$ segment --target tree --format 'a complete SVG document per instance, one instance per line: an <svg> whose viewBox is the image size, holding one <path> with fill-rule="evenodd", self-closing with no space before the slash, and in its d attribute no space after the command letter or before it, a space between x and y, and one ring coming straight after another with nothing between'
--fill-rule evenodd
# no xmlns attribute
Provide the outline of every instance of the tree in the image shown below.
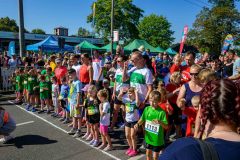
<svg viewBox="0 0 240 160"><path fill-rule="evenodd" d="M37 28L38 29L34 29L30 32L32 33L37 34L46 34L44 30Z"/></svg>
<svg viewBox="0 0 240 160"><path fill-rule="evenodd" d="M78 32L78 36L87 37L91 35L90 31L89 31L86 29L82 27L79 27Z"/></svg>
<svg viewBox="0 0 240 160"><path fill-rule="evenodd" d="M152 45L157 47L158 46L162 46L160 47L166 48L170 46L174 39L172 36L174 32L171 30L170 29L171 25L165 17L156 15L155 14L151 14L151 15L144 17L140 22L138 26L139 33L139 37L146 40L148 42Z"/></svg>
<svg viewBox="0 0 240 160"><path fill-rule="evenodd" d="M120 39L123 39L127 40L137 38L139 33L137 27L139 20L142 16L143 10L139 8L131 2L133 1L131 0L117 0L119 1L115 1L114 12L114 29L120 30L119 31L119 33ZM96 7L95 12L96 13L94 21L94 27L97 33L106 40L110 37L111 27L111 1L109 0L98 0L94 3L96 3ZM87 23L92 23L93 21L93 17L92 12L87 18Z"/></svg>
<svg viewBox="0 0 240 160"><path fill-rule="evenodd" d="M18 27L16 21L13 19L8 18L10 17L3 17L5 18L0 18L0 31L5 31L14 32L18 32Z"/></svg>
<svg viewBox="0 0 240 160"><path fill-rule="evenodd" d="M203 8L199 14L197 16L192 28L189 33L188 36L187 43L191 44L196 45L201 49L209 51L210 53L219 54L221 51L222 45L224 40L228 33L233 35L235 39L239 39L240 35L240 14L236 8L235 7L235 1L233 0L209 0L210 4L211 2L213 6L212 8Z"/></svg>

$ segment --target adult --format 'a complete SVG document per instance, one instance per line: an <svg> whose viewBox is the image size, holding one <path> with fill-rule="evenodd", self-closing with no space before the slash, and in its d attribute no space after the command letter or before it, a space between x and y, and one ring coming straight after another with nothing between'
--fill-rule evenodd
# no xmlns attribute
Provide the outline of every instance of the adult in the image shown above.
<svg viewBox="0 0 240 160"><path fill-rule="evenodd" d="M82 64L79 71L79 79L83 86L83 87L87 84L91 85L93 82L93 70L92 66L90 62L90 58L88 54L86 53L85 53L81 55L81 62Z"/></svg>
<svg viewBox="0 0 240 160"><path fill-rule="evenodd" d="M3 54L2 61L3 62L1 62L3 67L8 67L8 62L10 58L7 54L6 50Z"/></svg>
<svg viewBox="0 0 240 160"><path fill-rule="evenodd" d="M25 66L31 66L31 65L33 61L32 55L30 51L28 51L27 50L26 55L24 62L25 62Z"/></svg>
<svg viewBox="0 0 240 160"><path fill-rule="evenodd" d="M146 66L145 61L143 57L141 52L137 51L134 51L131 56L131 60L134 66L134 67L127 71L128 65L129 64L125 63L124 68L123 78L123 82L126 82L129 78L130 82L130 87L134 87L138 90L139 96L141 103L139 110L140 115L147 104L148 106L149 102L148 99L149 95L153 88L152 86L153 82L153 76L151 71Z"/></svg>
<svg viewBox="0 0 240 160"><path fill-rule="evenodd" d="M228 57L230 56L226 55L224 56L223 67L223 73L224 77L228 77L232 76L233 66L233 60Z"/></svg>
<svg viewBox="0 0 240 160"><path fill-rule="evenodd" d="M15 68L19 66L20 64L19 60L17 59L16 55L12 55L12 57L13 58L9 59L8 64L10 68Z"/></svg>
<svg viewBox="0 0 240 160"><path fill-rule="evenodd" d="M111 127L109 128L113 129L117 120L119 111L122 104L123 104L122 101L118 100L118 94L119 94L121 89L123 89L127 90L128 87L129 89L129 80L127 81L123 81L123 78L124 64L127 60L127 57L123 56L119 56L117 59L118 69L116 71L114 78L114 82L113 93L112 98L114 102L114 106L113 117L111 125Z"/></svg>
<svg viewBox="0 0 240 160"><path fill-rule="evenodd" d="M67 68L64 66L62 66L62 62L61 59L57 58L55 62L56 62L57 66L58 67L56 67L54 72L56 77L57 77L57 81L58 85L61 85L61 78L65 77L67 73Z"/></svg>
<svg viewBox="0 0 240 160"><path fill-rule="evenodd" d="M190 68L194 63L195 58L195 54L192 52L187 52L184 59L186 64L182 66L181 67L182 80L183 82L187 82L191 80L190 69Z"/></svg>
<svg viewBox="0 0 240 160"><path fill-rule="evenodd" d="M238 74L238 70L236 69L240 68L240 58L236 53L234 50L230 50L229 53L230 58L234 59L233 60L233 69L232 76L234 76Z"/></svg>
<svg viewBox="0 0 240 160"><path fill-rule="evenodd" d="M221 65L221 64L220 60L216 57L213 57L210 63L211 67L211 68L215 73L217 76L217 77L222 78L223 76L223 71L220 65Z"/></svg>
<svg viewBox="0 0 240 160"><path fill-rule="evenodd" d="M71 66L74 70L75 69L77 76L78 80L80 80L80 74L79 73L81 65L78 63L78 60L77 55L72 55L70 58L70 63L73 65Z"/></svg>
<svg viewBox="0 0 240 160"><path fill-rule="evenodd" d="M102 88L103 74L104 65L104 61L102 57L100 56L99 52L95 50L93 53L92 68L93 66L93 80L98 90Z"/></svg>
<svg viewBox="0 0 240 160"><path fill-rule="evenodd" d="M213 148L216 152L218 159L225 160L238 160L240 151L240 136L237 132L240 122L240 106L239 108L240 100L239 102L240 91L232 81L226 80L220 79L222 80L213 81L209 82L203 89L200 100L201 105L200 106L199 112L201 112L201 136L204 135L206 136L205 143L208 142ZM166 149L163 153L159 158L159 160L193 160L202 160L205 158L202 156L208 153L202 151L198 141L193 138L181 138L176 141L166 148ZM210 160L214 157L209 157Z"/></svg>

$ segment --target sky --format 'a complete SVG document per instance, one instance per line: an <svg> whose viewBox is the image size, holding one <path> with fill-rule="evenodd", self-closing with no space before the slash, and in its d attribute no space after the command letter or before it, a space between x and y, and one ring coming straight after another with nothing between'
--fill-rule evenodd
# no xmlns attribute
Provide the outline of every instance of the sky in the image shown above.
<svg viewBox="0 0 240 160"><path fill-rule="evenodd" d="M25 27L29 32L33 29L38 28L42 29L48 34L53 34L53 29L56 27L61 26L65 27L69 29L69 35L77 34L78 27L83 27L91 30L91 25L87 23L87 16L92 12L91 5L95 0L23 0L24 12L24 19ZM183 27L187 25L191 27L197 15L201 10L204 5L208 7L211 5L205 0L133 0L133 3L144 11L144 16L150 15L152 13L166 17L171 24L171 29L174 33L175 42L179 42L181 38ZM18 14L18 0L0 0L0 17L5 17L7 16L14 19L18 22L19 19ZM237 3L237 9L240 10L240 3Z"/></svg>

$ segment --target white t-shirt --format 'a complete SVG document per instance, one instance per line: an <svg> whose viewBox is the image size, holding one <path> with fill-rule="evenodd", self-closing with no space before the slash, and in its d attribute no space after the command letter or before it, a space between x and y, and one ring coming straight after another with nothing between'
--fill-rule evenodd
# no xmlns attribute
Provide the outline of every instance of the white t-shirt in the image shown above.
<svg viewBox="0 0 240 160"><path fill-rule="evenodd" d="M76 70L76 74L78 78L79 81L80 77L80 74L79 73L81 66L82 65L77 64L79 65L73 65L72 68Z"/></svg>
<svg viewBox="0 0 240 160"><path fill-rule="evenodd" d="M97 58L93 59L92 63L93 71L93 80L97 80L99 76L100 72L100 69L104 67L104 60L101 58L95 59ZM99 80L102 81L103 79L103 74L102 74Z"/></svg>
<svg viewBox="0 0 240 160"><path fill-rule="evenodd" d="M104 102L103 104L103 108L102 112L104 112L105 113L103 117L100 118L100 124L105 126L109 126L110 124L110 103L108 102Z"/></svg>
<svg viewBox="0 0 240 160"><path fill-rule="evenodd" d="M20 64L18 60L18 59L13 60L15 59L9 59L8 64L10 67L15 67Z"/></svg>
<svg viewBox="0 0 240 160"><path fill-rule="evenodd" d="M120 89L124 87L129 88L129 84L130 84L129 80L126 82L122 82L122 80L123 72L121 68L118 68L116 71L115 75L114 79L115 77L116 87L116 91L120 91Z"/></svg>
<svg viewBox="0 0 240 160"><path fill-rule="evenodd" d="M137 122L139 119L139 115L138 110L136 105L136 101L134 100L135 101L131 101L127 95L126 93L122 98L122 102L125 104L125 108L126 112L125 119L128 123L133 122Z"/></svg>

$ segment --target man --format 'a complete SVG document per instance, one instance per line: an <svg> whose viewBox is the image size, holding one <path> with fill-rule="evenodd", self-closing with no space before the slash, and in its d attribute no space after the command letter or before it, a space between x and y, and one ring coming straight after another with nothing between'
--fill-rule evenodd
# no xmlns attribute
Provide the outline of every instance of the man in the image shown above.
<svg viewBox="0 0 240 160"><path fill-rule="evenodd" d="M130 80L130 87L134 87L138 90L139 96L140 101L142 102L140 106L139 113L141 114L145 107L145 105L149 104L148 99L148 97L153 88L152 89L153 80L153 76L151 71L146 67L144 58L143 57L141 53L142 52L136 51L132 53L131 60L134 66L133 68L128 71L127 70L128 64L125 63L124 67L123 76L123 82L126 82L129 78Z"/></svg>
<svg viewBox="0 0 240 160"><path fill-rule="evenodd" d="M72 55L70 58L70 63L72 63L72 64L71 68L75 69L77 77L78 77L78 81L80 78L80 76L79 71L81 66L80 65L78 62L78 55Z"/></svg>
<svg viewBox="0 0 240 160"><path fill-rule="evenodd" d="M190 73L190 68L194 63L195 58L195 54L192 52L187 52L185 56L185 63L187 64L181 67L182 69L181 73L182 75L182 80L184 83L190 81L191 78Z"/></svg>
<svg viewBox="0 0 240 160"><path fill-rule="evenodd" d="M238 68L240 68L240 58L236 53L234 50L230 50L228 53L230 59L233 59L233 65L232 76L234 76L238 74Z"/></svg>
<svg viewBox="0 0 240 160"><path fill-rule="evenodd" d="M32 57L31 52L27 51L26 55L27 53L27 55L24 62L25 62L25 66L31 66L31 65L33 61L33 57L32 59L31 55Z"/></svg>
<svg viewBox="0 0 240 160"><path fill-rule="evenodd" d="M16 55L12 55L12 57L8 62L9 67L11 68L15 68L20 65L20 64L17 58L16 59Z"/></svg>
<svg viewBox="0 0 240 160"><path fill-rule="evenodd" d="M94 53L94 56L92 61L93 73L93 80L98 90L102 88L103 74L104 64L104 60L100 56L98 52L99 51L94 51L93 55Z"/></svg>

